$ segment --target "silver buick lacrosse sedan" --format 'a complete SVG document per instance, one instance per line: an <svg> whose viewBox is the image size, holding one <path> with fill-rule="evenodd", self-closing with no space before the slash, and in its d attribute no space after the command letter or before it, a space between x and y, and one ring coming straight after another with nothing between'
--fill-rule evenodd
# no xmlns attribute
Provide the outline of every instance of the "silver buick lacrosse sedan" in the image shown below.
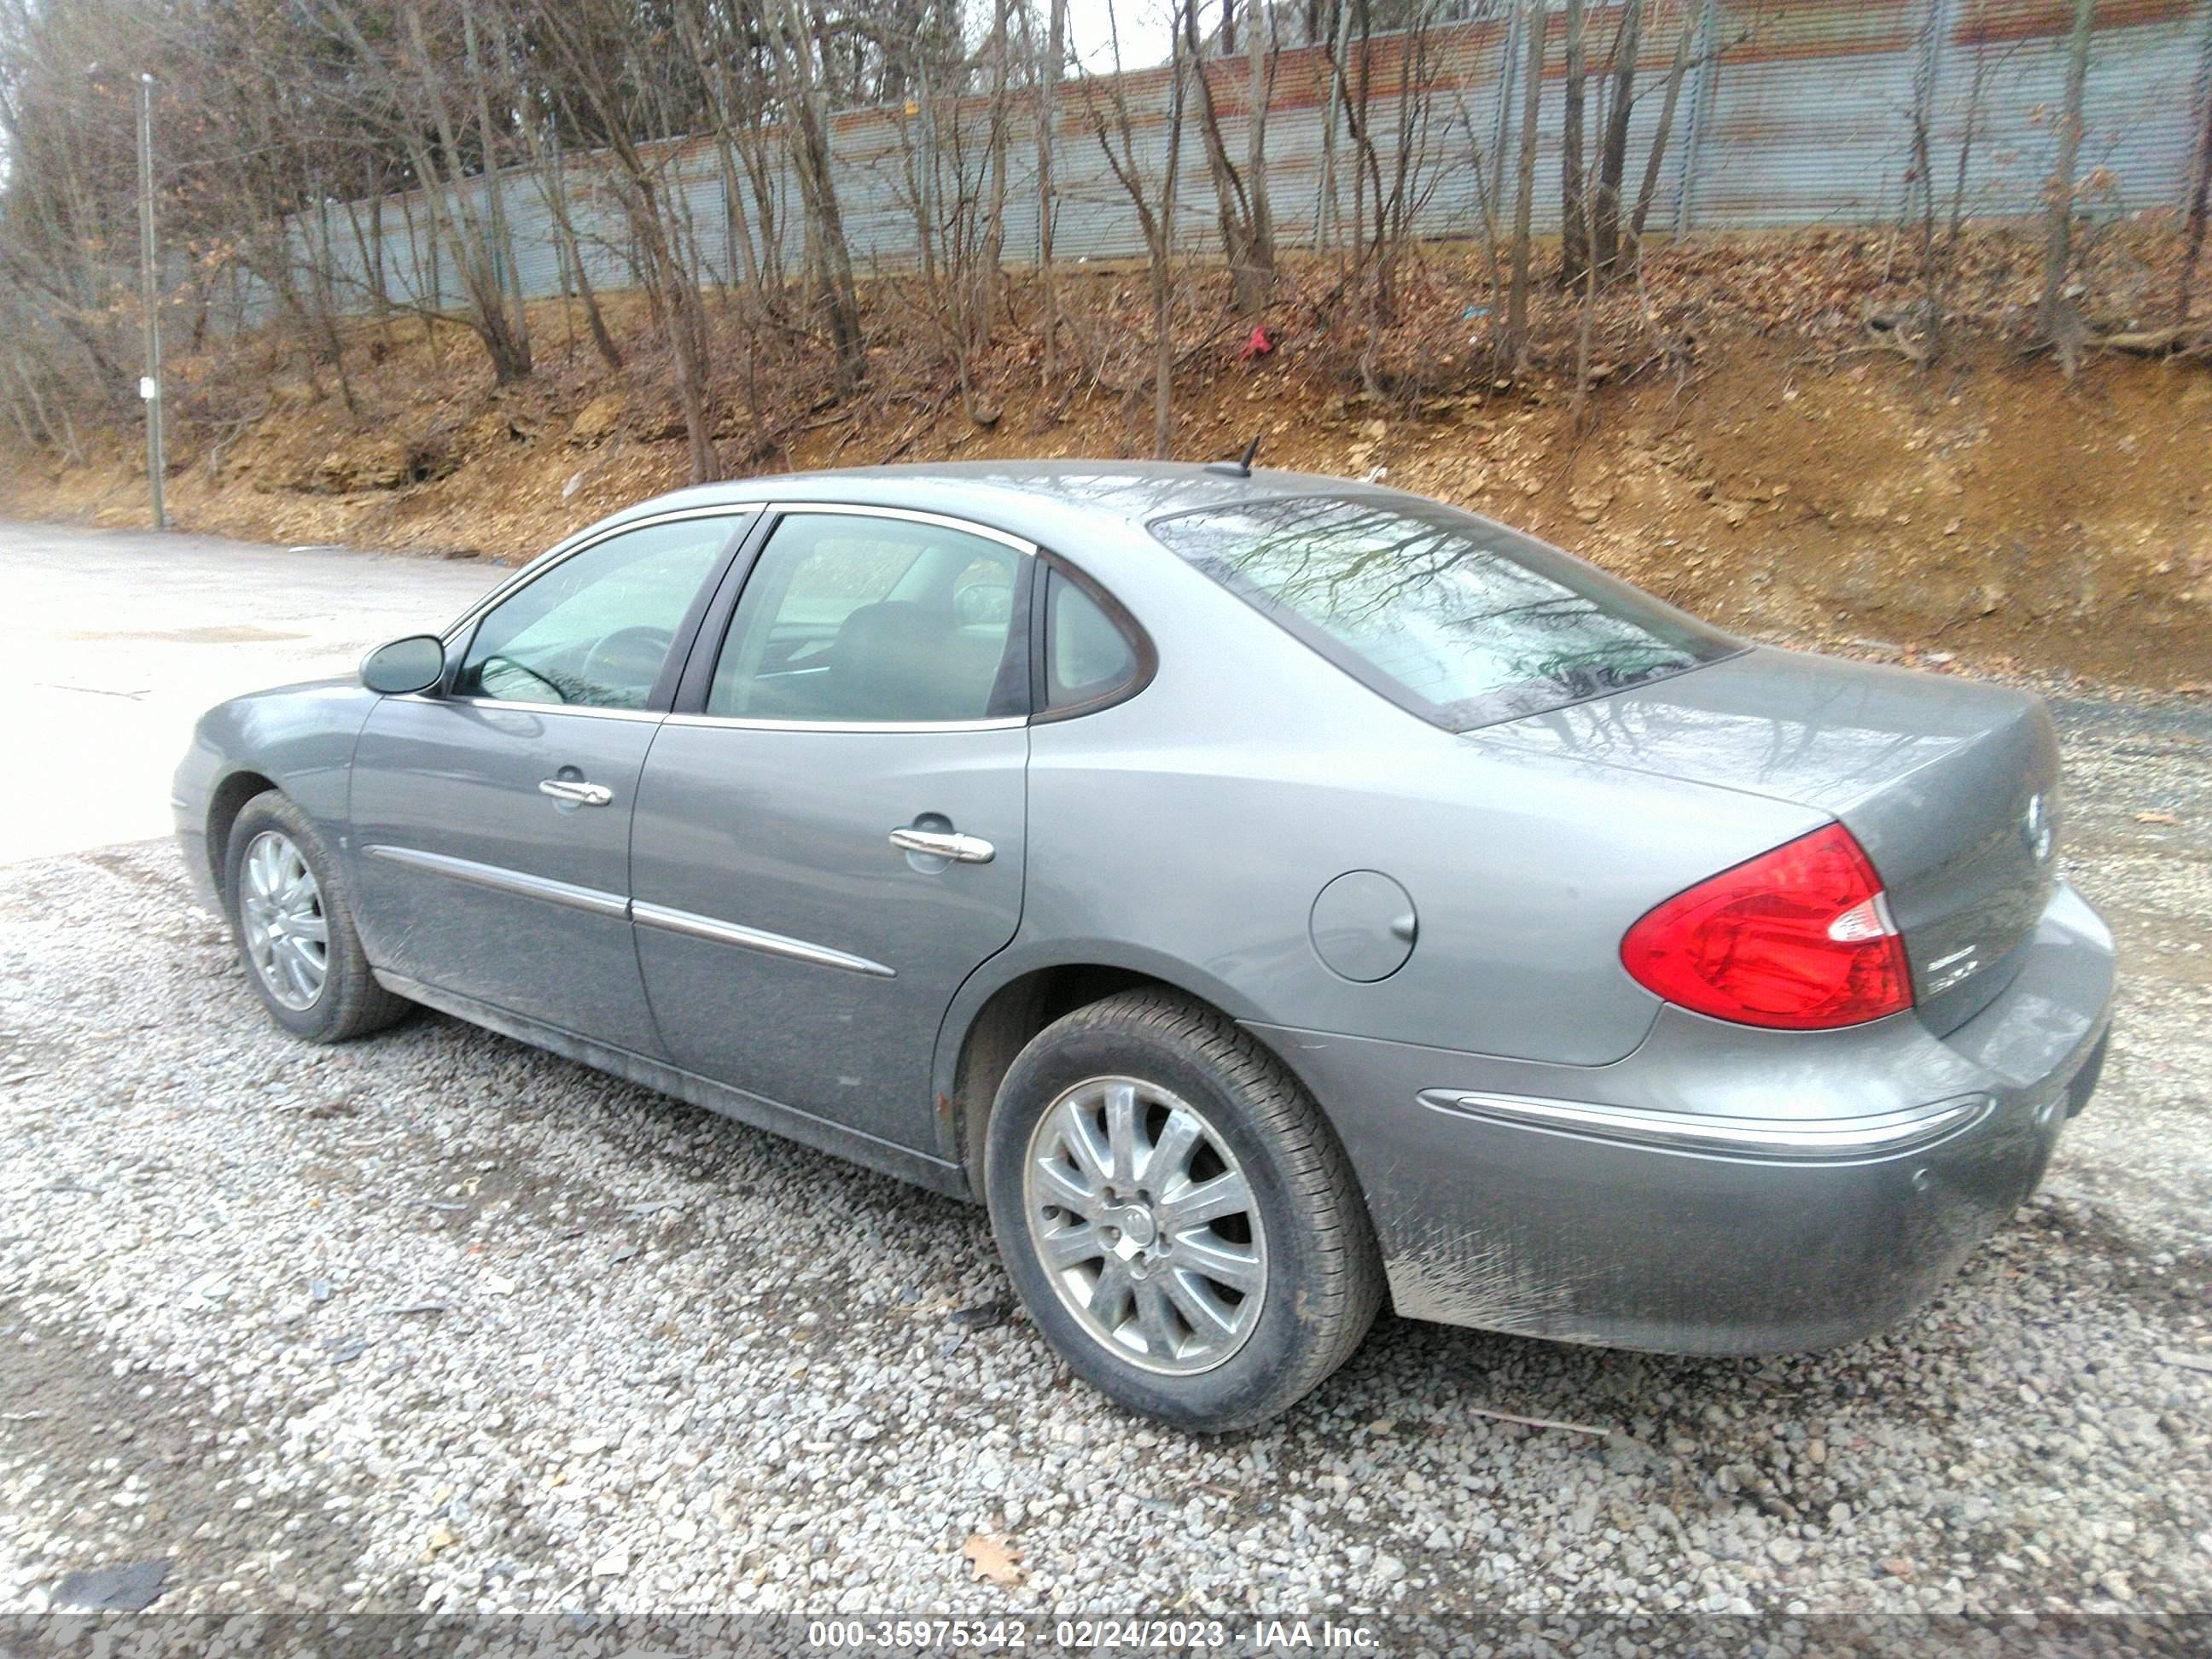
<svg viewBox="0 0 2212 1659"><path fill-rule="evenodd" d="M176 823L204 898L229 917L252 987L279 1024L310 1042L362 1036L422 1003L865 1164L987 1205L1008 1273L1036 1329L1084 1377L1132 1408L1197 1430L1248 1426L1297 1402L1352 1353L1379 1310L1561 1340L1705 1354L1847 1343L1914 1309L2030 1191L2099 1075L2114 979L2110 934L2056 870L2061 804L2051 724L2021 691L1748 645L1502 525L1386 489L1242 466L1074 463L894 468L716 483L637 506L556 545L451 626L381 647L357 678L243 696L207 713L175 780Z"/></svg>

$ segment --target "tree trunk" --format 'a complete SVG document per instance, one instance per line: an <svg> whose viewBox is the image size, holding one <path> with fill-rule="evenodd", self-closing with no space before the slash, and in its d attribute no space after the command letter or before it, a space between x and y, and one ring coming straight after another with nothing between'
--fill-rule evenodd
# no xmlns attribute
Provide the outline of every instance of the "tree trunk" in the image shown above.
<svg viewBox="0 0 2212 1659"><path fill-rule="evenodd" d="M2177 327L2188 323L2194 278L2206 239L2209 205L2212 205L2212 84L2206 85L2203 123L2196 147L2193 175L2185 224L2184 252L2178 276L2173 320Z"/></svg>
<svg viewBox="0 0 2212 1659"><path fill-rule="evenodd" d="M491 245L501 289L511 302L512 329L526 359L530 352L527 314L514 240L507 212L489 90L478 48L474 0L465 0L461 7L465 46L465 66L475 92L482 155L481 167L489 215Z"/></svg>
<svg viewBox="0 0 2212 1659"><path fill-rule="evenodd" d="M1263 1L1255 7L1247 24L1249 69L1246 180L1249 240L1248 252L1258 304L1264 305L1272 289L1275 268L1274 235L1266 170L1266 142L1271 81L1276 52L1274 13Z"/></svg>
<svg viewBox="0 0 2212 1659"><path fill-rule="evenodd" d="M1623 189L1634 82L1640 46L1643 0L1626 0L1616 37L1613 93L1601 144L1596 196L1592 205L1592 255L1601 279L1610 282L1616 274L1620 260Z"/></svg>
<svg viewBox="0 0 2212 1659"><path fill-rule="evenodd" d="M1525 370L1529 338L1528 309L1531 283L1533 216L1543 70L1546 50L1547 0L1525 0L1526 10L1522 117L1516 167L1516 199L1505 348L1515 373Z"/></svg>
<svg viewBox="0 0 2212 1659"><path fill-rule="evenodd" d="M1685 0L1675 53L1669 68L1658 121L1635 204L1624 234L1620 255L1620 268L1632 273L1640 264L1642 238L1656 197L1696 33L1696 18L1693 7Z"/></svg>
<svg viewBox="0 0 2212 1659"><path fill-rule="evenodd" d="M585 264L567 193L565 161L560 151L557 131L550 149L540 136L536 121L526 115L520 123L532 163L542 179L542 190L556 238L557 257L574 282L576 295L583 307L596 353L609 370L621 370L624 361L607 327ZM504 58L507 38L497 8L492 13L495 43Z"/></svg>
<svg viewBox="0 0 2212 1659"><path fill-rule="evenodd" d="M1571 291L1579 284L1590 257L1584 171L1584 108L1587 76L1585 0L1566 0L1565 106L1562 147L1561 234L1562 252L1561 285Z"/></svg>
<svg viewBox="0 0 2212 1659"><path fill-rule="evenodd" d="M1038 258L1043 317L1042 378L1044 385L1050 387L1057 379L1056 351L1058 311L1053 251L1054 202L1053 169L1057 89L1065 58L1066 0L1048 0L1048 16L1043 58L1039 66L1037 130Z"/></svg>
<svg viewBox="0 0 2212 1659"><path fill-rule="evenodd" d="M508 314L506 291L496 270L483 227L465 204L457 169L460 150L456 127L435 79L435 70L423 36L419 7L410 1L404 12L409 48L438 137L445 167L434 161L421 137L410 134L408 143L411 161L425 184L434 229L442 217L453 260L471 307L470 320L492 362L497 384L504 386L528 378L533 367L527 334ZM345 11L328 5L325 13L341 22L357 53L367 60L374 56Z"/></svg>
<svg viewBox="0 0 2212 1659"><path fill-rule="evenodd" d="M839 390L848 394L859 387L866 379L865 343L850 254L832 173L826 111L814 70L812 38L800 14L799 0L781 0L779 13L782 41L775 59L787 75L792 116L793 161L806 214L808 232L817 253L817 270L837 362Z"/></svg>
<svg viewBox="0 0 2212 1659"><path fill-rule="evenodd" d="M1196 3L1178 7L1182 29L1177 49L1188 54L1190 73L1196 80L1200 131L1217 199L1218 228L1224 261L1231 271L1237 309L1247 314L1257 310L1260 301L1255 288L1249 199L1244 181L1230 157L1201 50ZM1224 0L1224 27L1231 27L1232 0Z"/></svg>
<svg viewBox="0 0 2212 1659"><path fill-rule="evenodd" d="M610 370L621 370L624 361L607 327L586 265L582 250L568 205L565 179L565 161L556 150L550 161L550 200L557 237L568 260L579 299L583 307L596 352Z"/></svg>
<svg viewBox="0 0 2212 1659"><path fill-rule="evenodd" d="M1010 0L995 0L992 38L992 70L988 99L987 142L989 187L977 282L973 349L980 350L988 344L998 312L1003 280L1010 116Z"/></svg>
<svg viewBox="0 0 2212 1659"><path fill-rule="evenodd" d="M1337 30L1329 61L1331 70L1326 119L1322 131L1322 188L1316 205L1315 248L1316 253L1341 241L1341 197L1337 155L1337 134L1346 101L1346 59L1349 50L1352 0L1336 0Z"/></svg>
<svg viewBox="0 0 2212 1659"><path fill-rule="evenodd" d="M2096 0L2075 0L2073 25L2069 39L2057 167L2048 185L2050 205L2039 324L2044 337L2057 351L2066 379L2072 380L2076 364L2078 321L2064 292L2071 261L2071 236L2076 172L2084 126L2083 106Z"/></svg>
<svg viewBox="0 0 2212 1659"><path fill-rule="evenodd" d="M1172 382L1175 356L1172 324L1174 234L1182 139L1186 108L1186 74L1202 73L1202 64L1186 64L1178 51L1171 56L1170 107L1161 203L1152 241L1152 280L1155 339L1154 392L1154 454L1162 460L1172 459ZM1196 0L1182 0L1194 6Z"/></svg>

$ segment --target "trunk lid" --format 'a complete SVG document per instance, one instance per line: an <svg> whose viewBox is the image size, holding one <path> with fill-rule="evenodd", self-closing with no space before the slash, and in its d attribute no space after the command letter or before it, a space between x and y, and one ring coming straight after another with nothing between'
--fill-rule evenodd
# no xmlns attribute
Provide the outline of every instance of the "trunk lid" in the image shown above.
<svg viewBox="0 0 2212 1659"><path fill-rule="evenodd" d="M2059 775L2055 734L2040 699L2009 688L1766 647L1759 647L1655 684L1474 732L1468 741L1528 749L1789 801L1833 815L1857 838L1881 878L1911 964L1918 1013L1934 1031L1947 1034L1986 1007L2010 981L2055 883Z"/></svg>

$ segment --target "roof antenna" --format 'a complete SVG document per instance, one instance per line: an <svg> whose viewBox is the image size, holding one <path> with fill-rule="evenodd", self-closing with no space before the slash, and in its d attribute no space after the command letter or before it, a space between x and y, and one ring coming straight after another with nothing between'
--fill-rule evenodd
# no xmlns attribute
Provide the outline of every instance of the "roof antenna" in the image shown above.
<svg viewBox="0 0 2212 1659"><path fill-rule="evenodd" d="M1237 461L1222 461L1208 464L1204 470L1211 473L1229 477L1249 478L1251 475L1251 468L1261 441L1261 434L1255 434Z"/></svg>

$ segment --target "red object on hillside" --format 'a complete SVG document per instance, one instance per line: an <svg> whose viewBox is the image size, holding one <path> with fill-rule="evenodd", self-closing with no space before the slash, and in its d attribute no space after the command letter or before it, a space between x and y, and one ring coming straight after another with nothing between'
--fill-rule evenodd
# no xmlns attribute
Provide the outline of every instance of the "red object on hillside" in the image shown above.
<svg viewBox="0 0 2212 1659"><path fill-rule="evenodd" d="M1263 324L1255 326L1241 353L1239 360L1248 362L1271 353L1274 347Z"/></svg>

